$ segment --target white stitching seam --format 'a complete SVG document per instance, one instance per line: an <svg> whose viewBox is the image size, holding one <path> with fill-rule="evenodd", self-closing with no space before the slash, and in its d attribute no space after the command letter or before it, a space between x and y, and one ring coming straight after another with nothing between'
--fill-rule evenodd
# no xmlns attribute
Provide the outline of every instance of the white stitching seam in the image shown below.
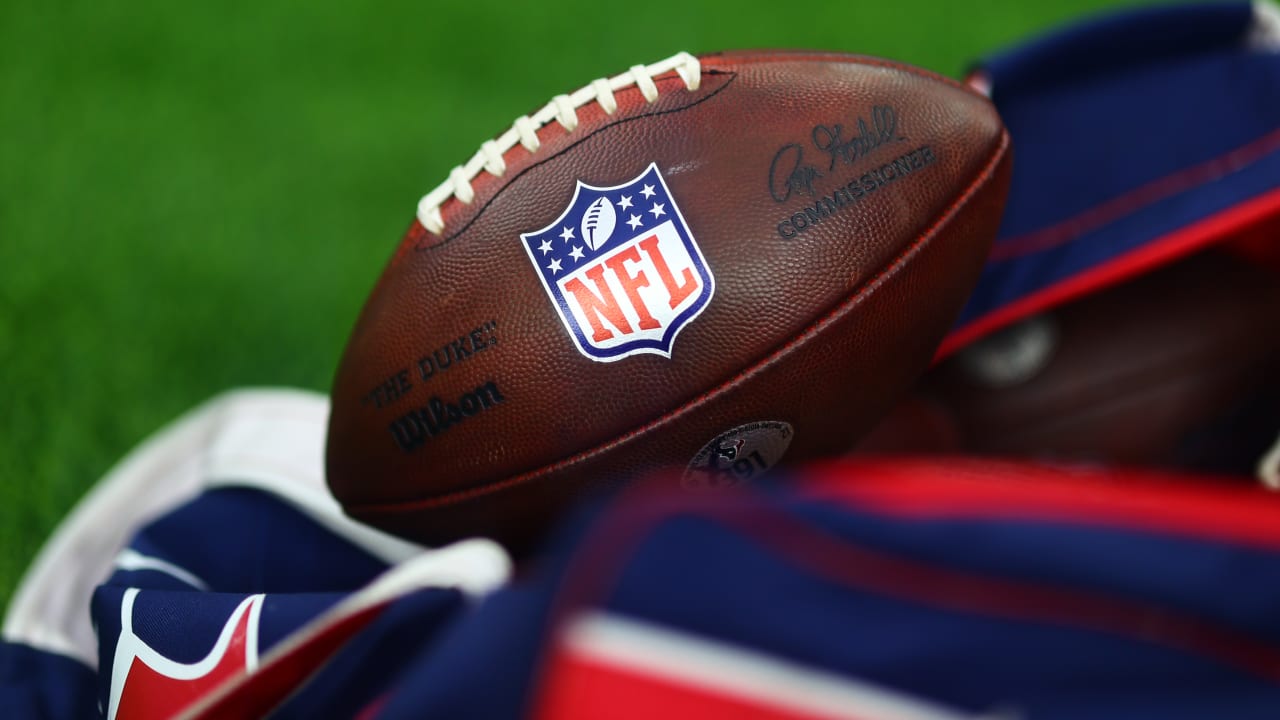
<svg viewBox="0 0 1280 720"><path fill-rule="evenodd" d="M536 131L554 120L570 133L579 125L576 109L596 100L609 116L618 109L614 91L633 85L638 87L648 103L658 100L659 92L653 78L673 70L680 76L688 90L695 91L700 85L701 67L698 59L685 51L649 66L636 65L626 72L611 78L601 78L569 95L559 95L531 116L517 118L512 127L497 138L486 141L469 161L452 169L446 181L422 198L418 206L418 220L427 230L437 235L442 235L445 227L440 207L452 197L467 205L474 201L475 193L471 183L483 170L499 178L507 171L503 155L518 143L531 153L537 151L540 146Z"/></svg>

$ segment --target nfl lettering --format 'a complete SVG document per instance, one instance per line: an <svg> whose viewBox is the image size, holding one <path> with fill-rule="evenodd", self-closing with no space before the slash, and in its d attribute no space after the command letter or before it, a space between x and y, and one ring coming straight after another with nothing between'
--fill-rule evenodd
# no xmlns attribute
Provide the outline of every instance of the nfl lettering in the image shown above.
<svg viewBox="0 0 1280 720"><path fill-rule="evenodd" d="M670 357L675 336L706 307L714 291L714 279L656 164L650 164L642 174L620 186L594 187L579 181L569 206L555 221L538 231L520 235L523 244L559 316L580 352L594 361L608 362L644 352Z"/></svg>

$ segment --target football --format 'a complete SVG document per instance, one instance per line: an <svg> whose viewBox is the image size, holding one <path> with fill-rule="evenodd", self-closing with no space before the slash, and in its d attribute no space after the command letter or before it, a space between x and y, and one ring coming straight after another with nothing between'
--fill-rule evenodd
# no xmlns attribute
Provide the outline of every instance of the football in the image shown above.
<svg viewBox="0 0 1280 720"><path fill-rule="evenodd" d="M777 464L837 452L876 421L921 373L976 280L1002 213L1011 160L1008 135L989 100L956 82L904 64L844 54L759 51L675 57L591 83L518 120L427 194L356 321L334 381L327 451L328 483L348 515L427 545L483 534L518 548L547 528L576 497L666 467L691 492L713 491L749 480Z"/></svg>
<svg viewBox="0 0 1280 720"><path fill-rule="evenodd" d="M1210 250L1021 322L964 349L926 374L910 400L904 401L859 446L864 453L964 453L1144 466L1249 478L1280 428L1280 336L1275 330L1280 311L1280 284L1276 271L1244 261L1223 250Z"/></svg>

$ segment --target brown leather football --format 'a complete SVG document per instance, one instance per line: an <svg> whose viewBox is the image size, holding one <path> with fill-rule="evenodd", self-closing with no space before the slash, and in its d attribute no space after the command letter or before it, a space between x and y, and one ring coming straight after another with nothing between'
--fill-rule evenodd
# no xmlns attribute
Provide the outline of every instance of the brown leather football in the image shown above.
<svg viewBox="0 0 1280 720"><path fill-rule="evenodd" d="M974 283L1001 216L1010 161L1009 140L991 103L958 83L908 65L844 54L760 51L672 57L563 95L492 141L420 203L418 216L384 271L355 326L334 382L327 452L328 484L350 516L429 545L471 535L488 535L517 546L548 526L575 496L661 466L679 466L689 489L734 485L776 464L837 451L876 421L924 368Z"/></svg>
<svg viewBox="0 0 1280 720"><path fill-rule="evenodd" d="M1134 465L1249 478L1280 428L1280 360L1280 274L1214 248L1033 317L971 345L928 372L908 400L902 403L858 446L862 453L958 453Z"/></svg>

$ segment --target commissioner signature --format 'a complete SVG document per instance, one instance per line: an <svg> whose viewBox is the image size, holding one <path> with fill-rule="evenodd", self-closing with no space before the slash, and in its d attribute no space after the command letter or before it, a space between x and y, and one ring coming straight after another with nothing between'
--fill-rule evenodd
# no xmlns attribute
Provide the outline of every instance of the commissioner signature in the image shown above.
<svg viewBox="0 0 1280 720"><path fill-rule="evenodd" d="M826 155L829 161L827 172L834 171L838 162L847 165L868 155L878 147L907 139L898 134L898 113L892 106L880 105L872 108L869 121L863 117L858 117L852 134L847 137L844 124L826 125L820 124L813 127L810 137L813 148ZM805 162L805 146L798 143L789 143L778 150L771 163L769 175L770 194L776 202L784 202L794 194L814 195L813 182L824 175L815 166Z"/></svg>

